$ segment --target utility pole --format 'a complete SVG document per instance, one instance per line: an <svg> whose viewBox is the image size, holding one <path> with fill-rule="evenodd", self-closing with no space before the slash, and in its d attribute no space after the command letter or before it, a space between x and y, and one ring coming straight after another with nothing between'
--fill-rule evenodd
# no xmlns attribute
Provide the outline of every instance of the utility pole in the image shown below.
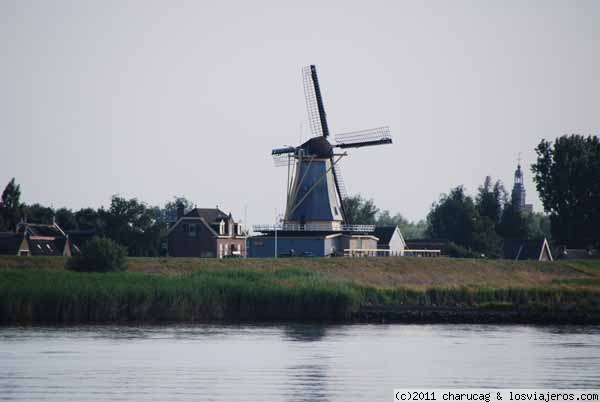
<svg viewBox="0 0 600 402"><path fill-rule="evenodd" d="M274 236L274 258L278 258L278 243L277 238L278 220L277 209L275 209L275 217Z"/></svg>
<svg viewBox="0 0 600 402"><path fill-rule="evenodd" d="M248 226L247 215L247 204L244 204L244 226L247 226L244 228L245 234L243 231L244 237L244 257L246 258L248 257L248 253L247 246L248 245L247 238L249 233L248 230L249 224Z"/></svg>
<svg viewBox="0 0 600 402"><path fill-rule="evenodd" d="M277 225L275 225L274 238L274 258L278 258L278 254L277 249L278 249L277 232Z"/></svg>

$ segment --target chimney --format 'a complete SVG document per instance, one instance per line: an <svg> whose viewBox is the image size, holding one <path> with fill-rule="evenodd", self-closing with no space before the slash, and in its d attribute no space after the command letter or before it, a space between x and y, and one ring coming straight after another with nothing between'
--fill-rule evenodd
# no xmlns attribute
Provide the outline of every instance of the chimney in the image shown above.
<svg viewBox="0 0 600 402"><path fill-rule="evenodd" d="M177 211L177 219L183 218L185 210L184 204L180 201L178 201L176 205Z"/></svg>

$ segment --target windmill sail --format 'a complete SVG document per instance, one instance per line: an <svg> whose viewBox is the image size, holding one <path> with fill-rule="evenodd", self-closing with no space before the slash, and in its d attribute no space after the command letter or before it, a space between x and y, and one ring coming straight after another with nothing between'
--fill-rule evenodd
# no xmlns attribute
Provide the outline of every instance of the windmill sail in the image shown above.
<svg viewBox="0 0 600 402"><path fill-rule="evenodd" d="M337 194L339 198L340 202L342 217L343 221L346 221L346 215L345 200L347 197L347 193L345 185L343 181L339 164L335 164L332 156L331 161L333 168L333 174L334 182Z"/></svg>
<svg viewBox="0 0 600 402"><path fill-rule="evenodd" d="M391 135L388 127L380 127L372 129L364 130L346 133L338 134L335 137L337 143L335 147L342 148L356 148L368 146L388 144L392 143Z"/></svg>
<svg viewBox="0 0 600 402"><path fill-rule="evenodd" d="M286 147L284 148L277 148L272 150L272 155L280 155L285 154L294 153L296 149L295 147Z"/></svg>
<svg viewBox="0 0 600 402"><path fill-rule="evenodd" d="M303 80L306 104L310 128L314 136L320 136L329 137L329 131L321 93L315 65L311 65L303 68Z"/></svg>

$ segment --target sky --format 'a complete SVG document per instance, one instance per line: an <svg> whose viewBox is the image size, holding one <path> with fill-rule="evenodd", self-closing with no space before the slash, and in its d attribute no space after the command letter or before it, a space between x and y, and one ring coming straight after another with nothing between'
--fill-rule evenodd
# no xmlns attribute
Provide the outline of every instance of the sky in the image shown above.
<svg viewBox="0 0 600 402"><path fill-rule="evenodd" d="M217 206L250 224L271 223L284 210L286 169L273 166L271 148L299 144L310 137L300 71L304 65L316 64L331 132L336 133L389 125L395 144L350 150L340 165L348 192L373 199L379 208L401 213L410 220L423 219L438 196L461 184L473 195L487 174L511 187L519 153L523 161L528 201L541 210L529 167L535 160L535 146L542 140L573 133L600 134L600 2L596 1L234 1L57 1L0 0L0 188L15 176L25 202L77 209L109 205L113 193L157 206L182 195L201 207Z"/></svg>

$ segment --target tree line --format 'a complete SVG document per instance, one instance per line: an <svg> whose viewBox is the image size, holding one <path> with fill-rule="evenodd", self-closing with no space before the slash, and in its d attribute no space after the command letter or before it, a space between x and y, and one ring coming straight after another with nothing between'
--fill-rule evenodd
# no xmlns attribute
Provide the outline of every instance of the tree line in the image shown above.
<svg viewBox="0 0 600 402"><path fill-rule="evenodd" d="M557 138L554 142L542 140L536 148L537 160L531 167L535 184L546 213L523 214L511 200L501 182L487 176L474 197L468 194L463 186L454 187L432 204L426 219L415 222L409 221L400 214L378 209L373 200L358 195L345 199L345 209L348 223L357 224L398 225L407 240L427 237L449 240L451 248L446 252L458 256L472 256L501 257L502 239L517 238L523 239L545 237L555 244L576 248L600 248L600 141L597 136L570 135ZM97 235L107 237L124 246L131 256L161 256L161 245L166 235L169 219L176 214L176 204L181 201L187 210L193 206L186 198L179 197L161 207L147 205L135 198L128 199L115 195L107 208L84 208L74 211L67 208L56 209L38 204L27 205L21 202L21 187L12 179L3 191L0 203L0 231L13 231L21 220L50 224L54 220L65 230L93 230Z"/></svg>
<svg viewBox="0 0 600 402"><path fill-rule="evenodd" d="M423 237L443 239L451 242L447 253L457 256L483 256L491 258L501 257L503 239L520 239L547 238L553 245L562 245L572 248L600 248L600 139L596 136L569 135L560 137L553 142L542 140L536 148L537 160L531 167L536 188L546 213L523 213L517 204L518 200L512 200L500 181L493 181L490 176L486 177L475 196L468 195L462 185L453 188L433 203L425 221L409 222L399 214L393 216L387 211L379 211L372 200L366 200L359 196L349 197L346 201L346 210L349 222L359 224L397 224L408 239Z"/></svg>
<svg viewBox="0 0 600 402"><path fill-rule="evenodd" d="M92 208L84 208L74 211L67 208L54 209L37 203L28 205L21 202L21 192L20 187L13 178L4 189L0 203L0 231L14 231L19 222L24 221L33 223L50 224L56 222L64 231L90 231L101 237L106 237L125 247L130 256L160 256L163 252L161 245L167 234L169 218L176 216L176 204L182 202L186 210L192 207L191 202L183 197L175 197L173 201L166 203L163 207L150 206L135 198L127 199L114 194L108 207Z"/></svg>
<svg viewBox="0 0 600 402"><path fill-rule="evenodd" d="M464 186L453 187L447 194L442 194L437 202L433 203L426 219L418 222L409 222L400 214L391 215L388 210L380 211L372 200L367 200L359 195L346 198L345 206L349 222L357 224L398 225L405 239L436 238L450 242L446 253L458 257L482 257L497 258L502 257L502 240L508 238L528 238L551 237L549 218L541 213L531 214L522 213L513 203L504 187L500 181L493 182L491 177L487 176L475 197L466 194Z"/></svg>

